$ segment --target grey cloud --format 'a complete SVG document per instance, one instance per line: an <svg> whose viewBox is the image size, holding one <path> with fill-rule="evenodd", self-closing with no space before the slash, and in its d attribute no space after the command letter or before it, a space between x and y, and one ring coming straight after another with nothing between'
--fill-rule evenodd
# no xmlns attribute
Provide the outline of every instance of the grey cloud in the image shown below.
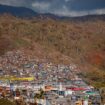
<svg viewBox="0 0 105 105"><path fill-rule="evenodd" d="M24 0L16 1L18 0L7 0L3 1L5 0L0 0L0 3L6 5L19 6L21 6L25 3Z"/></svg>
<svg viewBox="0 0 105 105"><path fill-rule="evenodd" d="M67 16L74 17L87 15L98 14L100 15L105 14L105 9L96 9L88 11L76 11L70 10L64 9L66 10L62 9L64 10L59 10L51 12L53 13L60 16Z"/></svg>
<svg viewBox="0 0 105 105"><path fill-rule="evenodd" d="M33 2L32 5L33 10L35 7L35 10L37 10L41 12L47 11L46 12L48 11L50 7L50 3L40 2Z"/></svg>
<svg viewBox="0 0 105 105"><path fill-rule="evenodd" d="M53 13L58 15L69 16L80 16L90 14L105 14L105 0L0 0L0 3L3 4L17 6L24 6L32 9L37 12L48 13Z"/></svg>

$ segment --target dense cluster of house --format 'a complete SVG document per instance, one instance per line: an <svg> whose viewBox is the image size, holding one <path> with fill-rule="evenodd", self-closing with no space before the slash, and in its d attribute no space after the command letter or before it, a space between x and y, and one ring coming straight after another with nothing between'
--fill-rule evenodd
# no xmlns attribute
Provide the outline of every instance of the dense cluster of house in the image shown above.
<svg viewBox="0 0 105 105"><path fill-rule="evenodd" d="M39 91L41 89L45 92L44 97L43 102L45 103L40 103L43 101L40 102L39 99L37 100L40 104L45 105L46 102L49 104L47 105L75 105L77 101L81 101L82 102L84 98L85 101L84 102L86 103L80 105L87 105L88 101L86 101L84 97L88 97L86 99L91 99L91 97L94 98L95 96L95 102L97 102L97 97L99 101L100 100L100 96L99 92L94 90L94 87L90 86L89 85L85 83L85 81L81 79L78 75L79 71L80 72L78 68L75 64L66 65L62 64L54 64L45 60L41 60L41 61L31 56L28 56L24 53L20 51L12 51L8 52L4 55L0 57L0 97L5 97L7 96L10 100L11 98L11 91L14 101L16 98L16 100L20 99L21 96L27 104L27 105L30 103L28 102L34 103L35 101L35 97L36 95ZM48 100L46 101L45 102L44 100ZM66 101L69 100L71 101ZM18 93L17 91L18 89Z"/></svg>

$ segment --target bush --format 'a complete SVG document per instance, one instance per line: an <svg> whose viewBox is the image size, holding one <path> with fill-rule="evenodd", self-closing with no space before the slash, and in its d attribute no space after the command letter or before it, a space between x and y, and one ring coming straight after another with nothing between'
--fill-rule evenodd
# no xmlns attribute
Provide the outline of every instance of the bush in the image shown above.
<svg viewBox="0 0 105 105"><path fill-rule="evenodd" d="M6 99L0 99L0 105L15 105L15 104Z"/></svg>

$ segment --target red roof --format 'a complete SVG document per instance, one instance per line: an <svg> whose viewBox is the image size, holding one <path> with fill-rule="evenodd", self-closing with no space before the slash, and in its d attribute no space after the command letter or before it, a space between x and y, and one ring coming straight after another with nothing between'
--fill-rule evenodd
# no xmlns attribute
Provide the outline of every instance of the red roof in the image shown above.
<svg viewBox="0 0 105 105"><path fill-rule="evenodd" d="M65 89L70 89L74 91L78 91L85 90L85 88L77 87L68 87Z"/></svg>

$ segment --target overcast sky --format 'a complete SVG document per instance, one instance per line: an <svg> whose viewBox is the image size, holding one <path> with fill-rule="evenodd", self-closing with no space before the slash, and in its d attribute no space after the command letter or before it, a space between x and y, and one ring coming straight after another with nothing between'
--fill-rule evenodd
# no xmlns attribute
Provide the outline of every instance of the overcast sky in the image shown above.
<svg viewBox="0 0 105 105"><path fill-rule="evenodd" d="M90 14L105 14L105 0L0 0L0 4L4 4L14 6L21 6L30 8L37 12L46 13L53 13L58 15L69 16L80 16Z"/></svg>

